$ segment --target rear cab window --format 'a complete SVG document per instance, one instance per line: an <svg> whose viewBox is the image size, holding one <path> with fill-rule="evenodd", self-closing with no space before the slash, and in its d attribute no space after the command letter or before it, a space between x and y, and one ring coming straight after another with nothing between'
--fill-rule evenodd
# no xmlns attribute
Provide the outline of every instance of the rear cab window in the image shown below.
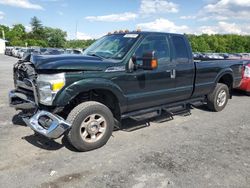
<svg viewBox="0 0 250 188"><path fill-rule="evenodd" d="M189 57L188 47L185 40L183 36L182 36L175 35L171 36L171 38L173 46L174 56L177 61L186 61L190 58Z"/></svg>

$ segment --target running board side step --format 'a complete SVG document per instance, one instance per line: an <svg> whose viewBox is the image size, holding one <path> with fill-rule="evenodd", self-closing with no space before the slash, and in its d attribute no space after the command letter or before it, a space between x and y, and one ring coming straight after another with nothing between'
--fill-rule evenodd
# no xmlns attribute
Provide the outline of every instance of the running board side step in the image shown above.
<svg viewBox="0 0 250 188"><path fill-rule="evenodd" d="M131 119L141 123L137 124L139 125L131 126L122 126L121 125L120 130L124 131L129 132L135 131L150 126L150 119L154 121L153 122L157 123L161 123L169 121L174 119L173 115L182 115L184 116L191 115L190 110L190 108L184 109L181 110L179 107L179 111L171 112L166 109L162 109L157 111L148 113L143 115L133 116L129 118Z"/></svg>
<svg viewBox="0 0 250 188"><path fill-rule="evenodd" d="M190 107L195 104L203 104L205 100L203 99L205 98L195 98L197 99L193 99L181 102L171 104L167 105L164 105L136 111L127 113L122 115L121 118L122 119L130 118L136 120L136 121L140 121L146 119L148 119L159 116L164 112L166 112L170 117L172 120L174 115L185 113L186 115L190 115Z"/></svg>

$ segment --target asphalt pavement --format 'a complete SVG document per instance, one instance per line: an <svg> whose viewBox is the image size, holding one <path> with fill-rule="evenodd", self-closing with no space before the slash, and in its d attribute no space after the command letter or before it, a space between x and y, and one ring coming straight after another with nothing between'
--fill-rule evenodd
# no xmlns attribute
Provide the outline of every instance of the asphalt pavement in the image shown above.
<svg viewBox="0 0 250 188"><path fill-rule="evenodd" d="M179 187L243 187L250 187L250 98L242 93L235 92L232 100L230 100L225 110L218 113L207 111L204 107L192 109L190 116L175 116L174 120L158 123L154 121L150 122L150 126L132 132L120 131L115 131L107 144L102 148L89 152L77 152L69 145L65 139L48 140L40 136L34 135L32 130L22 124L17 116L18 112L8 106L8 91L13 88L12 67L17 60L16 58L0 55L0 187L33 187L51 188L64 187L94 188L115 187L126 187L139 188L148 187L152 188ZM130 121L124 121L125 126L132 126L137 123Z"/></svg>

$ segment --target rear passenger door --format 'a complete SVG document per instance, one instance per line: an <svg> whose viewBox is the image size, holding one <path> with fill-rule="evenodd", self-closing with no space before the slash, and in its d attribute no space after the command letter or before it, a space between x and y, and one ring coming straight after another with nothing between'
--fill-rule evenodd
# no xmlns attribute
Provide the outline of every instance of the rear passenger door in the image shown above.
<svg viewBox="0 0 250 188"><path fill-rule="evenodd" d="M188 99L191 97L193 90L193 86L195 74L195 66L192 57L191 48L186 38L182 35L174 35L174 34L170 36L170 37L173 48L173 60L172 60L176 66L175 69L175 81L176 99L174 99L179 101Z"/></svg>

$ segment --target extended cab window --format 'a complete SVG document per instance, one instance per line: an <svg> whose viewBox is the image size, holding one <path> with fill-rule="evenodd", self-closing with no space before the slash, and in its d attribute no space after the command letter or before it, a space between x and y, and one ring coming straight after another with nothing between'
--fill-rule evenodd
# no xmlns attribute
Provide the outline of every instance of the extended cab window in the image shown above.
<svg viewBox="0 0 250 188"><path fill-rule="evenodd" d="M138 57L142 57L144 53L148 52L155 51L155 54L158 59L158 63L160 64L164 64L168 61L170 60L170 55L169 44L166 36L157 36L154 35L146 37L143 41L142 41L140 45L137 49L135 53L135 56ZM142 64L142 61L139 61L138 64Z"/></svg>
<svg viewBox="0 0 250 188"><path fill-rule="evenodd" d="M172 40L174 48L175 54L175 58L178 59L186 59L190 58L188 56L187 46L183 37L177 36L172 36Z"/></svg>

